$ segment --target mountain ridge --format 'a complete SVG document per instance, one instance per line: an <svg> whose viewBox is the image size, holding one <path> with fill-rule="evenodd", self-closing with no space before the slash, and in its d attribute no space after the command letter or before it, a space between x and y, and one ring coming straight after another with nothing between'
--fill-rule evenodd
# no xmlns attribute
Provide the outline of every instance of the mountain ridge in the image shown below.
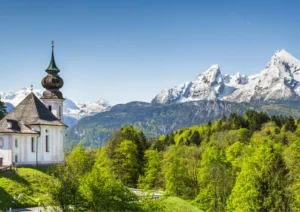
<svg viewBox="0 0 300 212"><path fill-rule="evenodd" d="M219 65L215 64L202 73L198 75L194 81L189 81L174 87L167 89L166 88L156 95L151 102L154 104L171 104L191 101L206 100L223 100L233 102L258 102L262 101L269 102L275 102L279 100L294 100L298 101L300 98L300 61L283 49L275 52L266 66L259 74L249 76L237 74L233 75L223 74Z"/></svg>

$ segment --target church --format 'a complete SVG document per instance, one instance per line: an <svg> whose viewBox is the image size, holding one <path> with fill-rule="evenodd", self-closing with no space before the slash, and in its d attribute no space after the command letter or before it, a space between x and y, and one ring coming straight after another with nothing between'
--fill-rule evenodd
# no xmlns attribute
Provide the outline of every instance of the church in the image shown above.
<svg viewBox="0 0 300 212"><path fill-rule="evenodd" d="M18 165L31 165L50 164L62 162L64 161L64 146L67 126L63 122L63 103L64 99L62 94L59 89L62 88L64 83L62 78L58 74L60 71L55 63L54 54L54 43L52 40L52 54L50 64L46 71L47 75L42 80L42 85L45 89L41 98L37 98L33 92L32 92L9 113L0 122L0 166L8 166L13 164Z"/></svg>

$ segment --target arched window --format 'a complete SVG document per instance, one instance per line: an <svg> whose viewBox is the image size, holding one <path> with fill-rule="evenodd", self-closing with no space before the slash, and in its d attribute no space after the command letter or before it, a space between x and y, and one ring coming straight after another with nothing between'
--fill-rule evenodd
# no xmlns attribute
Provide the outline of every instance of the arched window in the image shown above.
<svg viewBox="0 0 300 212"><path fill-rule="evenodd" d="M60 120L61 116L61 106L59 104L59 112L58 117Z"/></svg>
<svg viewBox="0 0 300 212"><path fill-rule="evenodd" d="M33 136L31 139L31 151L34 152L35 152L35 140Z"/></svg>
<svg viewBox="0 0 300 212"><path fill-rule="evenodd" d="M50 105L49 104L48 108L50 111L51 113L52 109L52 106Z"/></svg>
<svg viewBox="0 0 300 212"><path fill-rule="evenodd" d="M49 152L49 137L50 136L46 135L45 140L45 148L46 146L45 151L48 152Z"/></svg>

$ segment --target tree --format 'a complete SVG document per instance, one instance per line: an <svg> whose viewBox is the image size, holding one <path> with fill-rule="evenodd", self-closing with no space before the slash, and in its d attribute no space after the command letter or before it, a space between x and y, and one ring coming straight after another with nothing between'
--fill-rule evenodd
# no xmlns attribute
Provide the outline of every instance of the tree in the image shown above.
<svg viewBox="0 0 300 212"><path fill-rule="evenodd" d="M226 204L227 197L229 196L234 183L232 175L230 162L226 162L226 156L224 152L216 147L216 145L212 143L208 143L205 147L200 165L199 171L199 175L198 182L200 191L195 201L200 209L207 211L224 211Z"/></svg>
<svg viewBox="0 0 300 212"><path fill-rule="evenodd" d="M107 158L107 153L105 148L99 149L97 154L96 161L91 171L81 182L80 190L83 195L85 199L85 208L94 211L139 211L139 207L138 200L137 196L123 185L121 181L115 177L109 168L109 164Z"/></svg>
<svg viewBox="0 0 300 212"><path fill-rule="evenodd" d="M4 102L1 101L1 97L0 100L0 120L7 114L6 110L6 106L5 106Z"/></svg>
<svg viewBox="0 0 300 212"><path fill-rule="evenodd" d="M230 129L234 129L233 130L241 128L246 126L246 124L242 116L241 116L236 113L231 113L229 117L229 119L228 123L230 127Z"/></svg>
<svg viewBox="0 0 300 212"><path fill-rule="evenodd" d="M201 153L199 148L195 146L184 146L186 145L179 146L175 146L173 145L167 148L169 149L165 152L163 162L163 169L164 179L166 186L165 190L168 194L177 196L181 197L185 199L194 199L198 192L198 173L197 171L199 167L199 162L201 157Z"/></svg>
<svg viewBox="0 0 300 212"><path fill-rule="evenodd" d="M291 211L297 211L300 207L300 188L299 184L300 174L300 153L299 155L300 149L300 143L299 138L291 144L284 152L284 157L285 163L289 171L288 176L289 184L287 189L291 196L289 203L289 205L291 209Z"/></svg>
<svg viewBox="0 0 300 212"><path fill-rule="evenodd" d="M227 209L230 211L290 211L290 208L288 204L290 198L286 189L287 187L287 175L288 171L285 167L282 152L283 147L281 143L276 143L268 137L256 134L252 139L249 146L248 155L244 158L241 172L238 174L236 182L229 199Z"/></svg>
<svg viewBox="0 0 300 212"><path fill-rule="evenodd" d="M144 176L140 176L139 178L139 182L138 186L146 190L153 189L159 189L164 187L164 181L162 173L162 166L161 162L163 157L162 156L162 152L158 152L157 150L146 150L145 155L145 159L146 163L144 169Z"/></svg>
<svg viewBox="0 0 300 212"><path fill-rule="evenodd" d="M195 131L192 136L190 140L190 143L195 145L198 146L199 146L201 142L201 138L199 132L197 131Z"/></svg>
<svg viewBox="0 0 300 212"><path fill-rule="evenodd" d="M121 142L119 147L116 151L116 156L112 160L112 169L117 176L126 186L135 187L138 179L139 174L138 153L137 147L132 141L128 140L125 140Z"/></svg>
<svg viewBox="0 0 300 212"><path fill-rule="evenodd" d="M53 176L56 178L53 182L53 186L49 188L49 192L52 196L53 202L52 204L57 205L64 211L67 211L70 205L74 206L76 208L80 208L82 204L83 200L81 195L79 191L80 181L87 173L91 170L92 160L87 154L84 150L83 146L80 143L66 158L66 163L61 163L56 165L53 171Z"/></svg>
<svg viewBox="0 0 300 212"><path fill-rule="evenodd" d="M125 125L127 126L122 127L119 131L116 131L111 139L109 140L108 145L107 152L108 156L112 161L116 159L118 156L117 150L120 146L121 144L124 140L128 140L132 142L136 145L137 155L137 159L138 167L137 175L142 175L143 173L144 158L144 154L145 150L149 147L149 145L143 133L135 128L136 127ZM137 178L138 180L137 176L132 184L137 184Z"/></svg>
<svg viewBox="0 0 300 212"><path fill-rule="evenodd" d="M286 121L284 127L285 125L285 131L289 131L293 132L295 131L297 126L296 127L295 121L291 116L287 118L286 117Z"/></svg>

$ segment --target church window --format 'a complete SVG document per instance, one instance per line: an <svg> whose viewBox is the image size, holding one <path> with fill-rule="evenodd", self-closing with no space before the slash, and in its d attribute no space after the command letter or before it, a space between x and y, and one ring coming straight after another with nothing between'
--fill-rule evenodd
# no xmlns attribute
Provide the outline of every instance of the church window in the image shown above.
<svg viewBox="0 0 300 212"><path fill-rule="evenodd" d="M46 148L46 152L49 152L49 137L47 134L46 137L45 144Z"/></svg>
<svg viewBox="0 0 300 212"><path fill-rule="evenodd" d="M34 152L35 152L35 141L33 136L31 139L31 151Z"/></svg>
<svg viewBox="0 0 300 212"><path fill-rule="evenodd" d="M48 108L50 111L51 113L52 109L52 106L50 105L49 104Z"/></svg>
<svg viewBox="0 0 300 212"><path fill-rule="evenodd" d="M16 153L15 158L15 162L18 162L18 155Z"/></svg>
<svg viewBox="0 0 300 212"><path fill-rule="evenodd" d="M1 136L0 138L0 148L3 148L4 144L4 140Z"/></svg>
<svg viewBox="0 0 300 212"><path fill-rule="evenodd" d="M59 104L59 118L61 118L61 106Z"/></svg>
<svg viewBox="0 0 300 212"><path fill-rule="evenodd" d="M15 139L15 147L18 147L18 141L19 140Z"/></svg>

